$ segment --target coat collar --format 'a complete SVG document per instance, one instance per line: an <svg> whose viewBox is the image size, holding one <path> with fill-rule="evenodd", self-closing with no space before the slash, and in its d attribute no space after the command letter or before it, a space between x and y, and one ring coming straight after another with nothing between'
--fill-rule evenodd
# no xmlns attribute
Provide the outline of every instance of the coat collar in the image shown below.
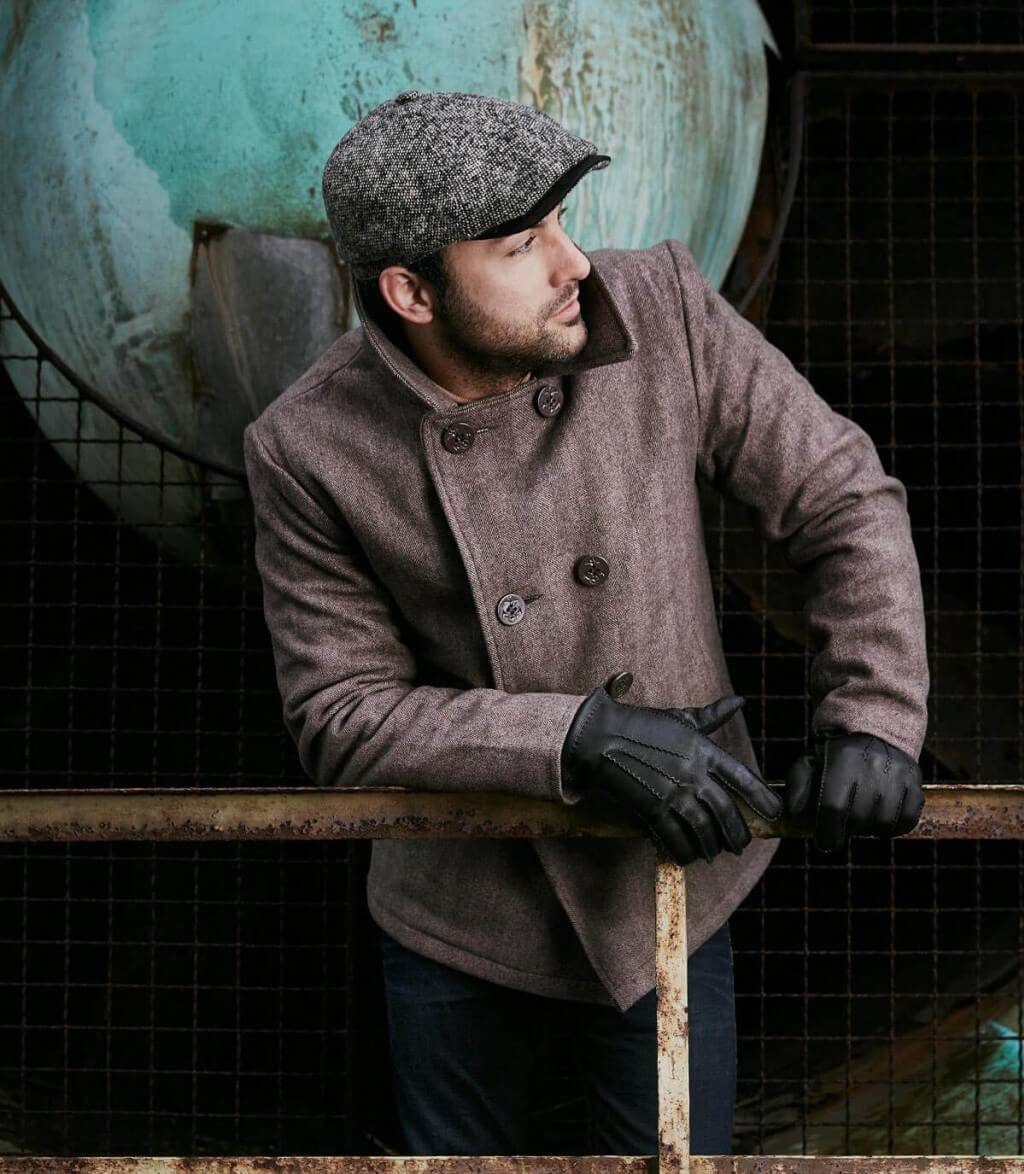
<svg viewBox="0 0 1024 1174"><path fill-rule="evenodd" d="M606 256L590 254L591 271L579 286L580 305L589 331L587 343L578 355L568 361L550 363L534 372L534 377L521 388L535 388L544 381L631 359L637 350L636 339L625 324L623 316L610 291L601 270L608 264ZM364 339L378 358L406 388L435 411L448 412L460 406L463 411L488 400L461 401L430 378L398 343L379 294L372 288L367 304L363 299L359 285L352 282L353 296L364 334Z"/></svg>

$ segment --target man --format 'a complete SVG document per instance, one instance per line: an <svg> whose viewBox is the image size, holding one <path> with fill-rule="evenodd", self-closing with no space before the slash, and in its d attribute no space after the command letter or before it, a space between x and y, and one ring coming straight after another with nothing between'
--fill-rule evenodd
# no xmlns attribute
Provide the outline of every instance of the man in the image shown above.
<svg viewBox="0 0 1024 1174"><path fill-rule="evenodd" d="M579 250L560 225L566 195L610 158L531 107L474 94L406 92L372 110L341 139L324 167L324 202L339 255L352 271L361 326L343 336L246 431L246 456L257 521L257 555L287 723L309 776L323 785L501 792L565 803L607 803L647 829L642 839L375 841L367 896L381 939L398 1107L411 1153L531 1153L526 1121L545 1022L570 1024L583 1086L595 1104L594 1152L656 1152L654 933L655 844L687 868L692 1150L729 1153L735 1088L735 1024L728 919L765 870L779 841L751 837L744 811L776 819L782 802L762 781L721 649L700 519L697 477L746 504L760 532L783 548L808 585L814 748L796 759L787 780L787 814L812 826L818 847L836 851L852 834L901 835L917 823L928 680L920 583L902 484L884 472L867 433L829 408L790 363L705 282L687 248L673 239L644 250Z"/></svg>

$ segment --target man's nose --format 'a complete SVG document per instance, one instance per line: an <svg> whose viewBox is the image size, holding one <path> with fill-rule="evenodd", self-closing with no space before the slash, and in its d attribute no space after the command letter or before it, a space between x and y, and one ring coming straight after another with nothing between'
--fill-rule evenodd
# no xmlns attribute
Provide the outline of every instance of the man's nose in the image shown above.
<svg viewBox="0 0 1024 1174"><path fill-rule="evenodd" d="M583 252L561 228L556 268L552 283L556 288L564 285L572 281L582 281L589 275L591 268L590 261Z"/></svg>

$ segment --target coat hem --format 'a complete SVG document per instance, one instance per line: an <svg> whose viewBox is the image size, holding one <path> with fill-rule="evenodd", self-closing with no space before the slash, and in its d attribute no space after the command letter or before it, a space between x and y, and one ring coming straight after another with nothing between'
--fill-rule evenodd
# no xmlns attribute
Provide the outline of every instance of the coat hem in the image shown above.
<svg viewBox="0 0 1024 1174"><path fill-rule="evenodd" d="M496 984L552 998L607 1004L614 1002L599 980L592 983L512 968L502 963L467 950L410 925L368 895L368 908L374 922L403 946L442 964Z"/></svg>

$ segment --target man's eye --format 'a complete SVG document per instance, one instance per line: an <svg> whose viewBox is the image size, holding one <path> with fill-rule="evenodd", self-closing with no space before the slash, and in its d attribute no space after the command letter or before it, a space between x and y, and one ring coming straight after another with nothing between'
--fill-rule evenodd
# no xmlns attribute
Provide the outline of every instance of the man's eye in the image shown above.
<svg viewBox="0 0 1024 1174"><path fill-rule="evenodd" d="M513 250L510 255L516 255L527 252L536 238L531 236L520 246ZM557 213L557 219L561 222L568 209L563 205Z"/></svg>

